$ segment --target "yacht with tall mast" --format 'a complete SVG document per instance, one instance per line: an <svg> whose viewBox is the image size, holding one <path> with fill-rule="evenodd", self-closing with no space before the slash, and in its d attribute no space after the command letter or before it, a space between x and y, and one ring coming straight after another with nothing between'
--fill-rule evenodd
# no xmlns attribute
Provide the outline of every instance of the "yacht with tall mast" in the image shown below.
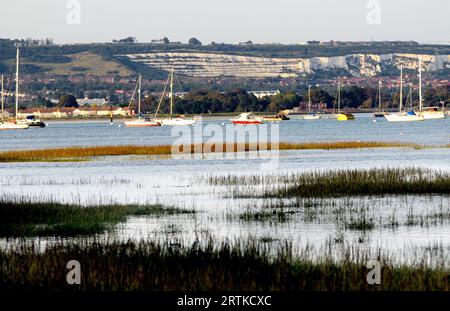
<svg viewBox="0 0 450 311"><path fill-rule="evenodd" d="M2 78L2 92L1 96L2 114L2 120L0 124L0 130L10 130L27 129L29 128L28 124L24 122L20 122L18 119L19 105L19 56L20 52L18 47L17 49L16 56L16 74L15 97L15 115L13 120L5 120L4 115L4 90L3 75Z"/></svg>
<svg viewBox="0 0 450 311"><path fill-rule="evenodd" d="M320 115L317 114L312 112L311 92L311 85L308 85L308 114L303 117L306 120L316 120L321 118Z"/></svg>
<svg viewBox="0 0 450 311"><path fill-rule="evenodd" d="M173 91L174 75L174 67L170 71L169 76L167 80L156 111L154 118L157 123L158 121L161 125L166 126L189 125L193 125L196 121L195 119L187 118L186 119L183 115L174 117L173 114L174 95ZM170 82L170 90L169 95L170 103L169 118L157 118L158 113L166 92L167 86Z"/></svg>
<svg viewBox="0 0 450 311"><path fill-rule="evenodd" d="M405 122L422 121L424 120L423 116L418 115L412 110L408 112L403 111L403 68L404 67L400 66L400 89L399 108L399 112L397 113L392 113L384 116L388 121L393 122Z"/></svg>
<svg viewBox="0 0 450 311"><path fill-rule="evenodd" d="M341 112L340 105L341 107L341 83L339 78L338 83L337 99L338 111L336 117L338 121L345 121L354 120L355 118L353 114L345 112Z"/></svg>
<svg viewBox="0 0 450 311"><path fill-rule="evenodd" d="M141 114L141 95L142 81L142 77L143 76L139 75L132 97L130 101L130 107L132 103L133 103L136 92L138 93L138 116L135 120L124 121L125 126L128 127L150 127L161 126L161 123L158 122L147 117L142 117Z"/></svg>
<svg viewBox="0 0 450 311"><path fill-rule="evenodd" d="M440 110L439 111L439 107L423 107L423 103L422 88L422 61L420 57L419 59L419 69L418 67L419 75L419 110L420 111L416 112L419 116L422 116L425 120L436 119L443 119L445 118L444 105L442 105L442 109Z"/></svg>

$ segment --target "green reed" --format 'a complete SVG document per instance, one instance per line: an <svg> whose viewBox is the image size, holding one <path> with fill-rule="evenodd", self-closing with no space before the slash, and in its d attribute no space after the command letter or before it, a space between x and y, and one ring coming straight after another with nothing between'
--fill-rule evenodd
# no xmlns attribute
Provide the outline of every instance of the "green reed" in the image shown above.
<svg viewBox="0 0 450 311"><path fill-rule="evenodd" d="M160 216L184 213L192 213L194 211L159 205L118 205L88 206L88 207L56 203L37 203L25 200L12 201L4 201L0 200L0 237L7 237L53 236L68 236L85 235L101 233L119 223L126 221L126 218L130 216L143 216L147 215Z"/></svg>
<svg viewBox="0 0 450 311"><path fill-rule="evenodd" d="M235 198L247 198L258 197L265 198L314 197L336 197L370 195L401 194L450 194L450 173L441 171L417 168L378 168L369 170L353 169L327 171L318 171L293 174L270 175L216 176L208 177L207 182L212 185L223 185L228 186L228 194Z"/></svg>
<svg viewBox="0 0 450 311"><path fill-rule="evenodd" d="M450 290L450 271L443 265L430 266L417 258L414 264L400 266L391 262L389 257L381 255L377 258L381 263L381 285L369 285L366 281L367 273L371 270L365 266L368 260L373 258L363 253L354 254L355 250L349 249L335 260L328 254L320 256L314 261L294 252L290 244L280 242L280 250L276 255L271 254L269 244L257 241L237 242L230 244L224 243L217 246L213 241L183 245L146 241L148 242L80 243L60 243L40 252L32 245L24 245L8 250L0 250L0 290L7 289L69 291L211 291L223 290L244 291L258 291L263 290L286 291L316 290L337 291L362 290L366 291L389 290ZM81 285L69 286L66 281L66 262L77 259L81 265ZM443 256L438 262L447 260Z"/></svg>

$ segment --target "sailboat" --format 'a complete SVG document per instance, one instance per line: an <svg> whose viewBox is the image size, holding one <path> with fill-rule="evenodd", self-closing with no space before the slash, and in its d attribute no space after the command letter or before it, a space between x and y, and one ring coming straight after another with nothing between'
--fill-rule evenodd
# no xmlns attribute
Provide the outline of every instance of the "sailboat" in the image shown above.
<svg viewBox="0 0 450 311"><path fill-rule="evenodd" d="M340 121L345 121L354 120L355 118L353 114L345 112L341 112L340 110L341 100L341 83L339 79L338 84L338 113L336 116L337 120Z"/></svg>
<svg viewBox="0 0 450 311"><path fill-rule="evenodd" d="M0 130L8 130L27 129L29 128L28 124L19 121L18 118L18 109L19 105L18 101L19 97L19 48L17 48L16 57L16 79L15 102L15 118L11 121L5 121L4 118L4 96L3 77L2 75L2 82L1 80L2 88L1 100L2 108L2 120L0 124Z"/></svg>
<svg viewBox="0 0 450 311"><path fill-rule="evenodd" d="M373 113L373 117L384 117L384 116L389 114L390 113L382 109L381 104L381 87L382 83L381 80L379 80L378 85L378 109Z"/></svg>
<svg viewBox="0 0 450 311"><path fill-rule="evenodd" d="M320 115L313 113L311 109L311 85L309 85L308 88L308 114L303 117L306 120L316 120L321 118Z"/></svg>
<svg viewBox="0 0 450 311"><path fill-rule="evenodd" d="M445 117L444 108L442 105L442 110L439 110L439 107L423 107L422 86L422 62L420 57L419 59L419 69L418 67L419 75L419 110L420 111L416 112L419 116L422 116L425 120L436 119L444 119Z"/></svg>
<svg viewBox="0 0 450 311"><path fill-rule="evenodd" d="M125 126L128 127L148 127L161 126L161 123L146 117L142 118L141 115L141 93L142 81L142 77L140 74L139 77L131 99L130 104L133 102L136 91L136 87L137 88L138 96L138 118L133 120L128 121L124 121Z"/></svg>
<svg viewBox="0 0 450 311"><path fill-rule="evenodd" d="M403 69L401 65L400 70L400 91L399 108L399 112L397 113L393 113L384 116L388 121L393 122L405 122L422 121L424 120L423 116L418 115L412 110L408 112L406 112L402 110L403 106Z"/></svg>
<svg viewBox="0 0 450 311"><path fill-rule="evenodd" d="M196 121L195 119L187 118L181 115L179 116L173 117L173 102L174 96L173 91L174 69L172 67L162 95L157 108L155 115L155 121L159 122L162 126L174 126L193 125ZM170 81L170 91L169 95L170 101L170 110L168 118L157 118L158 113L163 99L166 91L167 85Z"/></svg>

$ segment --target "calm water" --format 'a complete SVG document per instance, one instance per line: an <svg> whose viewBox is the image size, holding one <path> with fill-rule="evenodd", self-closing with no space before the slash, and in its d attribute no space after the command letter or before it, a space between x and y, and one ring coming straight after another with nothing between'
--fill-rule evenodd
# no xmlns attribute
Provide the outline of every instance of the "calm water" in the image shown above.
<svg viewBox="0 0 450 311"><path fill-rule="evenodd" d="M450 142L450 119L430 121L405 123L397 122L391 123L382 118L373 118L368 114L358 114L355 121L349 122L340 122L329 119L324 119L312 121L302 120L294 115L290 121L286 121L279 124L279 140L285 142L362 140L360 141L384 141L407 142L422 144L446 144ZM171 135L172 127L140 128L132 129L123 127L121 120L117 120L113 126L106 121L69 121L61 122L49 121L49 127L42 129L31 128L25 131L0 131L0 150L60 147L75 146L108 145L140 145L144 144L151 145L171 144L177 137ZM232 128L228 119L217 119L213 120L204 118L202 126L215 125L220 126L225 133L227 125ZM205 134L204 140L208 139Z"/></svg>
<svg viewBox="0 0 450 311"><path fill-rule="evenodd" d="M118 227L115 237L119 239L157 238L163 236L190 241L199 236L213 236L217 242L251 237L260 238L270 238L276 241L287 239L297 247L308 245L318 247L339 236L343 238L345 245L357 245L362 248L381 248L405 261L419 250L431 245L440 244L446 251L450 251L450 224L448 220L440 223L426 226L404 225L410 213L423 217L441 212L450 212L450 198L446 196L413 196L366 198L353 198L348 201L341 201L339 205L367 208L378 224L375 229L364 233L340 228L327 213L311 222L301 211L295 210L287 222L265 221L243 221L238 217L245 211L259 209L264 202L258 199L233 199L226 196L227 188L206 185L203 178L216 175L241 174L274 174L332 169L416 166L450 171L450 149L381 148L376 149L282 151L275 159L242 154L233 155L231 159L217 158L213 159L197 158L189 160L163 159L152 157L105 157L88 162L66 163L0 163L0 195L4 198L26 197L36 201L53 201L82 204L137 203L158 203L196 210L196 215L177 215L160 218L132 218ZM407 124L389 123L382 120L375 122L368 116L361 116L354 122L339 123L333 120L321 120L315 121L293 120L280 124L280 141L333 141L342 140L399 141L426 144L445 144L449 142L450 120L444 120ZM143 144L167 144L173 142L171 128L129 129L101 122L79 123L53 123L47 128L16 132L0 132L0 150L90 145ZM396 228L389 228L384 226L394 214L400 225ZM224 120L209 120L204 123L223 127Z"/></svg>

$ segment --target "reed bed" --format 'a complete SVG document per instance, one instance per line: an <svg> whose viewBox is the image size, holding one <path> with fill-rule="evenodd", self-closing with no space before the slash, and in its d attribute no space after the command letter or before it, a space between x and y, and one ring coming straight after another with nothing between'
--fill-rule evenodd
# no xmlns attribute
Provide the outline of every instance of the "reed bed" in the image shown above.
<svg viewBox="0 0 450 311"><path fill-rule="evenodd" d="M79 206L55 203L36 203L28 201L14 202L0 201L0 237L7 237L55 236L71 236L97 234L112 228L115 225L126 220L130 216L161 216L185 213L194 213L194 211L159 205L111 205L83 207Z"/></svg>
<svg viewBox="0 0 450 311"><path fill-rule="evenodd" d="M294 174L276 175L244 175L212 176L205 178L210 185L221 185L228 186L227 194L234 198L278 198L301 197L315 197L319 198L328 197L358 196L396 194L450 194L450 173L442 171L410 167L412 168L378 168L366 170L354 169L326 171L317 171Z"/></svg>
<svg viewBox="0 0 450 311"><path fill-rule="evenodd" d="M396 197L372 198L366 196L361 197L321 198L297 198L285 200L275 199L265 199L257 203L253 202L243 206L243 211L236 213L229 212L225 217L229 221L257 222L278 225L285 223L292 224L329 224L341 231L361 231L365 232L377 229L397 229L401 227L428 227L450 224L450 197L446 198L439 196L430 196L419 201L416 196L404 197L400 198Z"/></svg>
<svg viewBox="0 0 450 311"><path fill-rule="evenodd" d="M128 156L132 155L143 156L165 156L173 154L172 145L144 146L127 145L123 146L106 146L76 147L47 149L23 150L0 152L0 162L25 162L68 161L80 161L87 160L94 157L107 156ZM291 143L283 142L276 144L245 143L223 144L192 144L188 146L181 146L175 153L190 154L227 153L257 151L284 150L335 149L368 148L385 148L394 147L425 148L425 146L415 144L394 142L348 141L343 142ZM445 148L446 146L440 146Z"/></svg>
<svg viewBox="0 0 450 311"><path fill-rule="evenodd" d="M260 241L236 242L232 244L224 243L218 246L212 241L202 244L182 245L145 241L147 242L79 243L63 243L48 248L43 252L37 251L35 246L24 245L8 250L0 250L0 290L19 289L23 290L80 291L220 291L228 290L237 291L302 291L306 290L321 291L391 291L395 290L408 291L450 291L450 272L443 263L446 257L435 259L439 264L431 266L422 258L417 258L414 264L406 265L396 265L380 251L378 259L381 263L381 285L369 285L366 280L369 270L366 266L368 260L373 258L363 253L357 253L349 247L338 259L332 259L331 254L325 254L315 261L307 260L306 250L299 254L293 251L289 243L280 242L280 251L275 255L271 255L268 244ZM81 284L73 286L66 283L67 262L75 259L81 263Z"/></svg>

